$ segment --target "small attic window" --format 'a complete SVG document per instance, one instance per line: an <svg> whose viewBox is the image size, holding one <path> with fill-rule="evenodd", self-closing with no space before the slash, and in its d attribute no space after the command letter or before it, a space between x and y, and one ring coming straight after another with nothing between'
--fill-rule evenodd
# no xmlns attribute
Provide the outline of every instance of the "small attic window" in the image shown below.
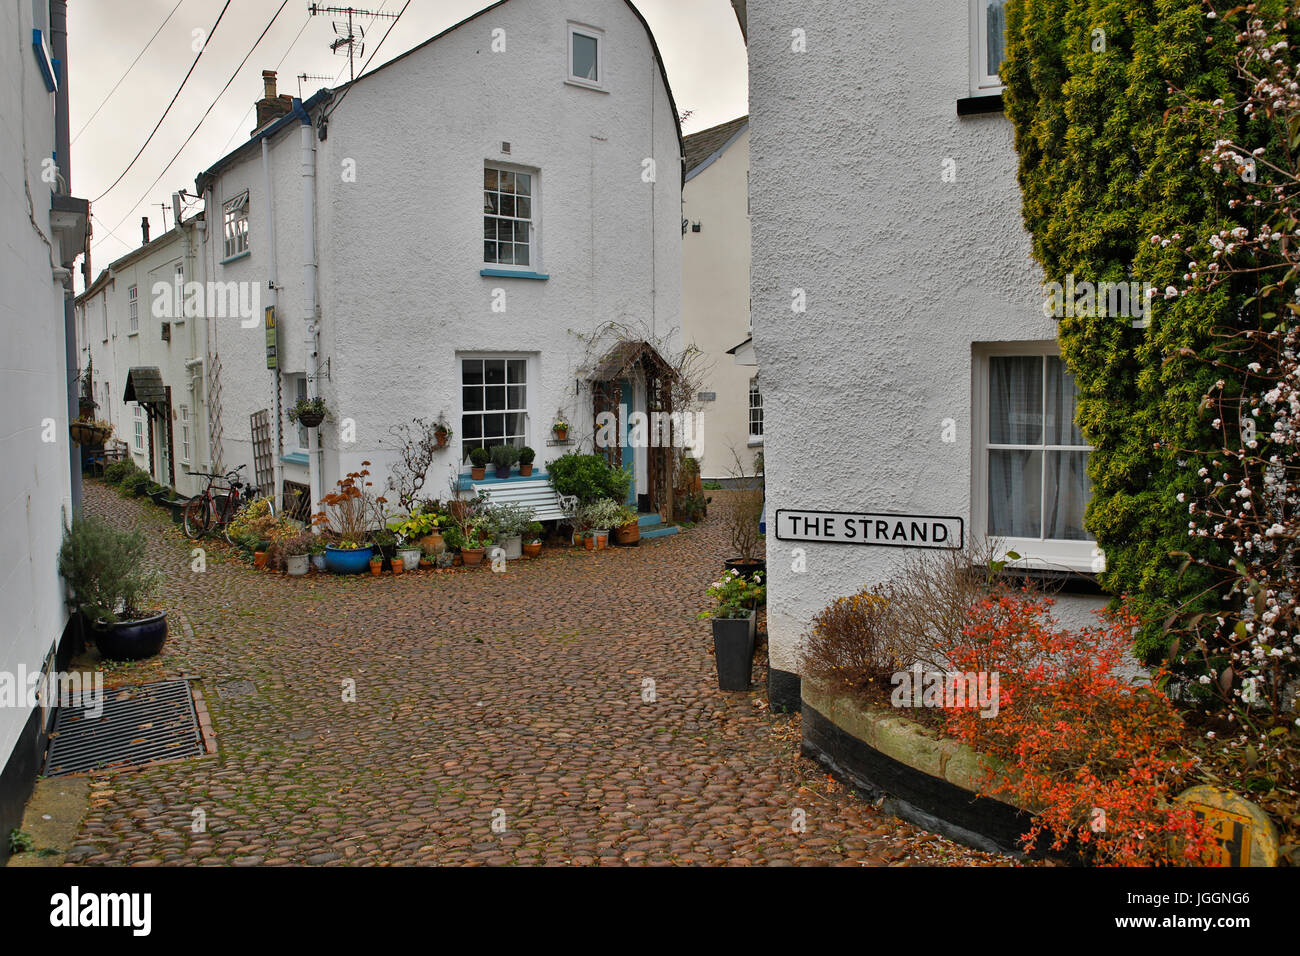
<svg viewBox="0 0 1300 956"><path fill-rule="evenodd" d="M568 29L569 40L568 45L569 64L568 79L570 83L596 89L604 89L603 58L604 36L603 31L570 22Z"/></svg>

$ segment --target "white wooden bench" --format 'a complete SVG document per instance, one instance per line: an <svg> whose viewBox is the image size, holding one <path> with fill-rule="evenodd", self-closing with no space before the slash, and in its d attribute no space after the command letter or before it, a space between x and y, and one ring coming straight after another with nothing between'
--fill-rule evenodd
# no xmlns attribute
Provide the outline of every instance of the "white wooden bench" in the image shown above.
<svg viewBox="0 0 1300 956"><path fill-rule="evenodd" d="M477 483L471 481L470 486L474 494L485 496L492 504L514 504L533 509L535 522L568 521L576 507L576 498L558 495L547 480L543 479Z"/></svg>

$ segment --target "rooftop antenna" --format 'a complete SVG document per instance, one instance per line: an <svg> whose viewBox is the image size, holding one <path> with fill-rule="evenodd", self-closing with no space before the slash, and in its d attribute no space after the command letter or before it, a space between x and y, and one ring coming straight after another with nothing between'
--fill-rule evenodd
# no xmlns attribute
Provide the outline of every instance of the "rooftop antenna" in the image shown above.
<svg viewBox="0 0 1300 956"><path fill-rule="evenodd" d="M333 82L334 77L322 75L315 75L304 73L297 76L299 88L299 98L302 99L303 87L303 83L307 81L326 81Z"/></svg>
<svg viewBox="0 0 1300 956"><path fill-rule="evenodd" d="M400 14L387 13L346 7L322 6L313 2L309 7L310 15L332 14L346 16L346 20L334 20L333 25L336 36L330 45L332 51L337 54L345 48L348 57L350 81L355 79L354 64L356 58L364 55L364 29L354 23L354 18L367 17L372 19L379 18L396 20Z"/></svg>

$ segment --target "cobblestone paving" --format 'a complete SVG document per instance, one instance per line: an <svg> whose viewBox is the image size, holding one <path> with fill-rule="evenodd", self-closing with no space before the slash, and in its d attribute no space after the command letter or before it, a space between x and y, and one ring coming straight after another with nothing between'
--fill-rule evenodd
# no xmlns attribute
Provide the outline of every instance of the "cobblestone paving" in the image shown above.
<svg viewBox="0 0 1300 956"><path fill-rule="evenodd" d="M848 793L798 753L799 717L768 714L760 653L753 694L725 694L716 689L708 625L695 619L725 553L720 528L709 522L671 538L599 553L553 548L498 575L485 569L349 578L313 574L304 580L252 570L222 544L208 542L206 572L191 572L191 547L161 510L95 482L86 482L86 510L148 531L152 559L168 578L164 596L173 626L164 654L152 661L111 668L110 685L188 674L199 680L220 742L217 756L93 776L90 809L68 863L141 865L682 864L738 865L1004 863L901 823ZM221 696L217 685L248 681L240 693ZM355 680L356 702L343 702L343 681ZM654 680L655 702L641 700L645 679ZM806 831L792 829L796 808L806 813ZM206 820L205 832L193 832L198 810Z"/></svg>

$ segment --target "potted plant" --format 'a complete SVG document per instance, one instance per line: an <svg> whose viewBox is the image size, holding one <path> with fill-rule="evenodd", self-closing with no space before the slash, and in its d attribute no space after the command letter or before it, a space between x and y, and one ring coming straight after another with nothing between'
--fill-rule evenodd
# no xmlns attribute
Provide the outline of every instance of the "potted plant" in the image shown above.
<svg viewBox="0 0 1300 956"><path fill-rule="evenodd" d="M384 561L382 555L375 553L372 548L372 556L369 561L368 564L372 576L378 576L382 573Z"/></svg>
<svg viewBox="0 0 1300 956"><path fill-rule="evenodd" d="M321 498L322 510L313 516L312 523L319 528L330 531L337 539L337 543L325 546L326 567L335 573L346 574L363 574L372 556L372 548L363 545L369 528L378 520L382 520L381 506L384 500L374 498L368 490L373 484L367 480L369 461L362 463L362 469L348 474L336 482L336 489Z"/></svg>
<svg viewBox="0 0 1300 956"><path fill-rule="evenodd" d="M300 531L279 539L273 543L279 555L283 557L286 572L290 576L304 576L308 573L313 549L317 546L316 536L309 531Z"/></svg>
<svg viewBox="0 0 1300 956"><path fill-rule="evenodd" d="M146 539L142 532L118 530L101 519L91 516L76 516L65 530L59 557L59 570L71 589L73 606L87 624L102 657L114 660L137 660L153 656L160 651L167 637L166 613L148 603L159 582L158 573L144 570Z"/></svg>
<svg viewBox="0 0 1300 956"><path fill-rule="evenodd" d="M504 550L506 559L511 560L520 558L522 553L522 538L532 522L535 512L532 508L516 504L488 505L484 513L496 542Z"/></svg>
<svg viewBox="0 0 1300 956"><path fill-rule="evenodd" d="M88 414L83 411L82 416L71 422L69 426L71 439L75 443L82 446L91 447L101 446L113 435L113 426L108 422L94 419L92 415Z"/></svg>
<svg viewBox="0 0 1300 956"><path fill-rule="evenodd" d="M529 523L525 533L522 548L522 553L529 558L537 557L541 552L543 545L542 536L544 532L544 526L538 522L534 521Z"/></svg>
<svg viewBox="0 0 1300 956"><path fill-rule="evenodd" d="M699 618L712 620L714 646L719 690L749 691L755 639L757 607L766 597L761 572L752 579L747 579L735 571L728 571L707 589L708 595L716 602L714 608L700 613Z"/></svg>
<svg viewBox="0 0 1300 956"><path fill-rule="evenodd" d="M437 448L441 449L446 447L454 436L454 431L441 415L435 425L434 432Z"/></svg>
<svg viewBox="0 0 1300 956"><path fill-rule="evenodd" d="M536 454L535 450L528 446L524 446L518 450L518 460L520 467L520 473L521 477L528 477L532 475L533 469L533 464Z"/></svg>
<svg viewBox="0 0 1300 956"><path fill-rule="evenodd" d="M431 516L419 516L409 518L393 528L398 538L397 556L406 571L412 571L418 568L423 550L418 540L434 525L424 519Z"/></svg>
<svg viewBox="0 0 1300 956"><path fill-rule="evenodd" d="M381 558L383 563L391 566L396 555L397 537L392 531L385 527L381 527L371 533L371 542L377 555Z"/></svg>
<svg viewBox="0 0 1300 956"><path fill-rule="evenodd" d="M614 529L617 543L624 546L637 545L640 539L639 525L639 516L635 510L626 506L621 509L621 524L616 525Z"/></svg>
<svg viewBox="0 0 1300 956"><path fill-rule="evenodd" d="M623 514L624 508L616 501L610 498L600 498L582 508L587 527L591 529L595 550L601 550L607 546L609 529L621 526L624 522Z"/></svg>
<svg viewBox="0 0 1300 956"><path fill-rule="evenodd" d="M460 534L460 554L464 565L470 567L477 566L481 564L491 539L486 518L480 516L468 519Z"/></svg>
<svg viewBox="0 0 1300 956"><path fill-rule="evenodd" d="M725 569L736 571L747 578L765 572L765 559L760 556L763 552L763 539L759 529L763 504L762 491L748 489L733 492L725 516L725 525L736 556L725 561Z"/></svg>
<svg viewBox="0 0 1300 956"><path fill-rule="evenodd" d="M563 417L557 417L552 427L556 440L562 442L567 440L568 432L570 428L569 424Z"/></svg>
<svg viewBox="0 0 1300 956"><path fill-rule="evenodd" d="M513 445L500 445L492 447L489 452L492 463L495 467L495 476L499 479L506 479L510 477L512 465L519 459L519 450Z"/></svg>
<svg viewBox="0 0 1300 956"><path fill-rule="evenodd" d="M300 399L287 411L290 422L297 423L309 428L317 428L324 420L327 410L322 397Z"/></svg>
<svg viewBox="0 0 1300 956"><path fill-rule="evenodd" d="M470 451L471 469L471 480L477 481L485 479L486 474L486 466L490 458L490 454L486 448L479 447Z"/></svg>
<svg viewBox="0 0 1300 956"><path fill-rule="evenodd" d="M311 566L316 570L322 572L327 570L326 556L326 542L321 539L318 535L313 535L309 553Z"/></svg>

